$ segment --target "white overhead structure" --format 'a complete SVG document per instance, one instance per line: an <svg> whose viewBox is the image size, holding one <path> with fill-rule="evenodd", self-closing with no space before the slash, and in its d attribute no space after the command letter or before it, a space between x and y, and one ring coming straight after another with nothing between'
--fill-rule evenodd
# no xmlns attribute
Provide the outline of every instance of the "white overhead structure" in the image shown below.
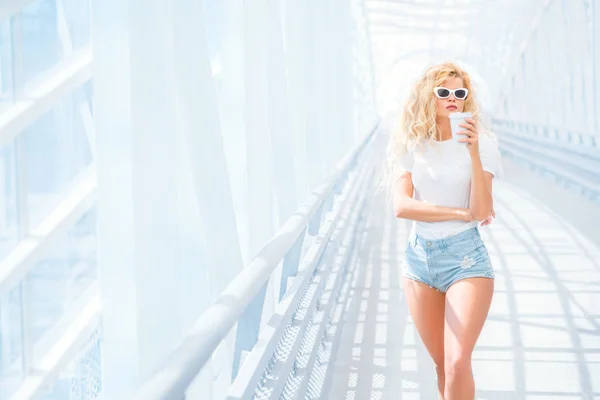
<svg viewBox="0 0 600 400"><path fill-rule="evenodd" d="M315 398L327 388L328 367L340 333L332 322L340 318L350 270L346 269L361 234L364 202L372 174L379 166L377 114L395 116L409 83L430 63L454 59L472 73L506 155L599 200L600 60L600 4L591 0L277 0L46 0L11 0L0 5L0 398L33 399L68 394L72 400L130 397L140 386L143 399L187 393L188 398L219 399L228 391L231 397L303 398L307 389Z"/></svg>
<svg viewBox="0 0 600 400"><path fill-rule="evenodd" d="M488 109L493 109L507 75L510 71L516 56L526 41L536 17L545 7L546 1L493 0L487 1L463 1L447 0L431 1L365 0L365 10L369 23L373 52L378 110L382 116L390 112L396 112L411 80L420 74L425 67L436 62L451 60L467 66L484 80L489 87L491 104L486 104Z"/></svg>
<svg viewBox="0 0 600 400"><path fill-rule="evenodd" d="M564 184L575 187L592 198L600 198L600 189L597 185L599 167L598 136L600 132L600 9L598 2L590 0L561 1L557 0L522 1L518 0L454 1L364 0L371 37L378 112L385 117L387 130L394 129L405 96L413 79L420 75L427 66L442 61L456 61L474 76L484 112L491 118L505 155L557 179Z"/></svg>

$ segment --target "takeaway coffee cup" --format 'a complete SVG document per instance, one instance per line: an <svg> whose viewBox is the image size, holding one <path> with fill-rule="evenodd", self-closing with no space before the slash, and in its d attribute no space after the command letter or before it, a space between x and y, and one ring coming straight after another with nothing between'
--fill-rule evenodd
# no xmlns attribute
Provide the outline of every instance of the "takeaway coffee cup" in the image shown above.
<svg viewBox="0 0 600 400"><path fill-rule="evenodd" d="M458 142L459 139L463 139L467 137L466 135L456 133L465 130L467 129L458 125L465 123L465 118L472 118L472 112L462 112L464 113L457 112L454 113L449 113L449 117L453 139L454 141Z"/></svg>

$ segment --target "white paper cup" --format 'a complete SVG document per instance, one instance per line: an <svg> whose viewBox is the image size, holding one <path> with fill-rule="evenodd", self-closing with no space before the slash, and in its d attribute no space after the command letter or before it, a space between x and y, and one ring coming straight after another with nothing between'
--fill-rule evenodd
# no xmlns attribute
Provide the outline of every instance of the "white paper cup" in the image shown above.
<svg viewBox="0 0 600 400"><path fill-rule="evenodd" d="M472 112L467 112L459 113L461 112L449 113L449 118L451 127L452 137L457 143L459 139L463 139L468 137L466 135L456 133L459 132L467 129L459 126L461 124L465 124L465 118L472 118Z"/></svg>

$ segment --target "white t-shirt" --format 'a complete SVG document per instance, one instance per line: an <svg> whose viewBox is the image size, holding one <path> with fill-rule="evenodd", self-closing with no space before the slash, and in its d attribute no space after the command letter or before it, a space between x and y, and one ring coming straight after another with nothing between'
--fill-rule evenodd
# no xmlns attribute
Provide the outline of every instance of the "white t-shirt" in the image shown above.
<svg viewBox="0 0 600 400"><path fill-rule="evenodd" d="M395 168L397 172L408 171L412 173L412 180L414 187L414 198L429 204L458 208L469 208L471 181L471 159L465 144L451 139L443 142L435 142L416 148L414 152L409 153L398 159ZM415 221L412 231L426 238L435 239L443 238L463 231L478 225L478 221L467 222L458 220L439 222L425 222ZM479 137L480 158L482 162L483 170L489 172L499 179L504 179L501 157L497 142L494 137L482 133Z"/></svg>

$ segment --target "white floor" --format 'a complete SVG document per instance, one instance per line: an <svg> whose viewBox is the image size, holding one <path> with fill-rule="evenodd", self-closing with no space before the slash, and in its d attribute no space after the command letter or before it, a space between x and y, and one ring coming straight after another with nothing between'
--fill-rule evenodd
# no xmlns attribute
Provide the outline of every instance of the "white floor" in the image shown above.
<svg viewBox="0 0 600 400"><path fill-rule="evenodd" d="M525 186L523 175L514 178L519 184L499 182L495 188L497 219L491 226L481 230L496 268L496 290L491 312L474 353L475 378L478 390L477 399L487 400L534 399L600 399L600 249L597 244L600 239L600 208L577 197L568 205L595 213L579 220L572 226L550 208L561 205L537 191L532 195L519 188ZM401 288L399 264L407 233L407 224L391 217L388 206L380 199L374 199L366 239L360 250L360 264L356 274L335 362L329 400L354 399L432 400L436 399L433 367L408 315ZM593 243L580 232L591 230L599 233Z"/></svg>

